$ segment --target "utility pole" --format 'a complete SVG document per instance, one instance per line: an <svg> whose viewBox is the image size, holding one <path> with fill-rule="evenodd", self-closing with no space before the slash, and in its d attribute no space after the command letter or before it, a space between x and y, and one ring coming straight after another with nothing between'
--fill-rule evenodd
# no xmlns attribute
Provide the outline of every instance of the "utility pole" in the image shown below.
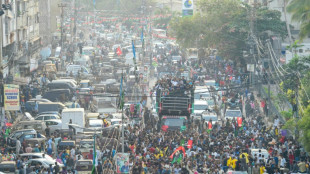
<svg viewBox="0 0 310 174"><path fill-rule="evenodd" d="M295 110L296 124L297 124L299 120L298 107L298 85L297 83L297 87L295 91L295 97L296 103L294 108ZM298 139L299 135L298 127L296 125L295 127L295 139Z"/></svg>
<svg viewBox="0 0 310 174"><path fill-rule="evenodd" d="M63 8L66 7L66 4L61 4L63 3L59 4L58 3L58 7L62 8L61 9L61 48L63 48L63 21L64 15L63 10L64 12Z"/></svg>

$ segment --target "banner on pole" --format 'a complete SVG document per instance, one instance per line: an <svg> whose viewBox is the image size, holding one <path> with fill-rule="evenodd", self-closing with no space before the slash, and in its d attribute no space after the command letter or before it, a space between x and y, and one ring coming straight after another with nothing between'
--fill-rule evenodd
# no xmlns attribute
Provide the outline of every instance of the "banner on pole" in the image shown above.
<svg viewBox="0 0 310 174"><path fill-rule="evenodd" d="M5 84L4 87L4 109L8 111L13 111L20 110L20 105L19 90L19 86L17 85L9 84Z"/></svg>
<svg viewBox="0 0 310 174"><path fill-rule="evenodd" d="M130 169L129 168L129 153L117 153L116 156L116 173L129 173Z"/></svg>
<svg viewBox="0 0 310 174"><path fill-rule="evenodd" d="M183 0L182 3L182 15L185 16L192 16L193 14L193 7L194 3L193 5L193 0Z"/></svg>

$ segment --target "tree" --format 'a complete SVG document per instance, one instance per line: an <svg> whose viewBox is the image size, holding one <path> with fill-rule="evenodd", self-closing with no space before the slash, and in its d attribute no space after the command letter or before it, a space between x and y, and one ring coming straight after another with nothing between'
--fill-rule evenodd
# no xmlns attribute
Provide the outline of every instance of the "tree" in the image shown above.
<svg viewBox="0 0 310 174"><path fill-rule="evenodd" d="M308 0L292 0L287 7L287 11L290 13L292 13L292 20L295 21L300 22L301 24L300 32L299 35L301 40L307 37L310 33L310 1Z"/></svg>
<svg viewBox="0 0 310 174"><path fill-rule="evenodd" d="M247 47L250 33L250 29L249 22L250 24L249 12L251 11L251 7L236 0L202 0L197 3L199 11L193 17L178 17L173 19L171 23L171 27L174 32L174 36L177 38L177 42L182 46L186 48L196 46L199 48L208 48L208 47L217 49L219 55L227 59L235 60L237 62L245 63L242 54L243 51L248 49ZM267 31L270 31L283 37L287 36L285 22L280 21L281 14L280 12L258 7L256 18L254 24L255 32L256 36L264 39L268 38Z"/></svg>
<svg viewBox="0 0 310 174"><path fill-rule="evenodd" d="M306 151L310 152L310 105L308 105L307 109L305 111L303 116L301 120L298 121L299 130L303 131L301 132L302 136L300 136L300 139L302 142Z"/></svg>

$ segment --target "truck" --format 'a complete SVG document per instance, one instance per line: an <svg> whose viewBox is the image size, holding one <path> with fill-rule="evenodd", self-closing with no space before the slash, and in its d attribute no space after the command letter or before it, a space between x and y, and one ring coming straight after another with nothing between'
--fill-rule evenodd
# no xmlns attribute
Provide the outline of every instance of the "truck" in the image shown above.
<svg viewBox="0 0 310 174"><path fill-rule="evenodd" d="M85 128L86 119L85 118L84 108L71 108L69 109L63 109L62 114L62 119L61 117L62 123L62 129L69 129L68 125L70 121L70 119L72 120L72 124L75 124L81 127L83 127L81 128L75 128L77 133L82 133L83 131L83 129L82 128Z"/></svg>
<svg viewBox="0 0 310 174"><path fill-rule="evenodd" d="M194 87L187 89L177 89L173 91L168 91L161 89L157 89L156 92L156 106L159 119L159 121L161 129L174 130L181 129L181 128L186 126L189 122L191 113L192 113L192 108L194 100Z"/></svg>

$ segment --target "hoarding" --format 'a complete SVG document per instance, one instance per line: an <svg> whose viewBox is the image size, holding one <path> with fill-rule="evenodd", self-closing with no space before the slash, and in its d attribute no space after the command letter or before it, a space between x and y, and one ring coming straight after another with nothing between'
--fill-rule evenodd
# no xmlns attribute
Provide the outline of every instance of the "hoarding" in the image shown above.
<svg viewBox="0 0 310 174"><path fill-rule="evenodd" d="M130 169L129 168L129 153L117 153L116 156L116 173L129 173Z"/></svg>
<svg viewBox="0 0 310 174"><path fill-rule="evenodd" d="M20 110L20 105L19 90L19 86L17 85L9 84L5 84L4 87L4 109L7 111L13 111Z"/></svg>

